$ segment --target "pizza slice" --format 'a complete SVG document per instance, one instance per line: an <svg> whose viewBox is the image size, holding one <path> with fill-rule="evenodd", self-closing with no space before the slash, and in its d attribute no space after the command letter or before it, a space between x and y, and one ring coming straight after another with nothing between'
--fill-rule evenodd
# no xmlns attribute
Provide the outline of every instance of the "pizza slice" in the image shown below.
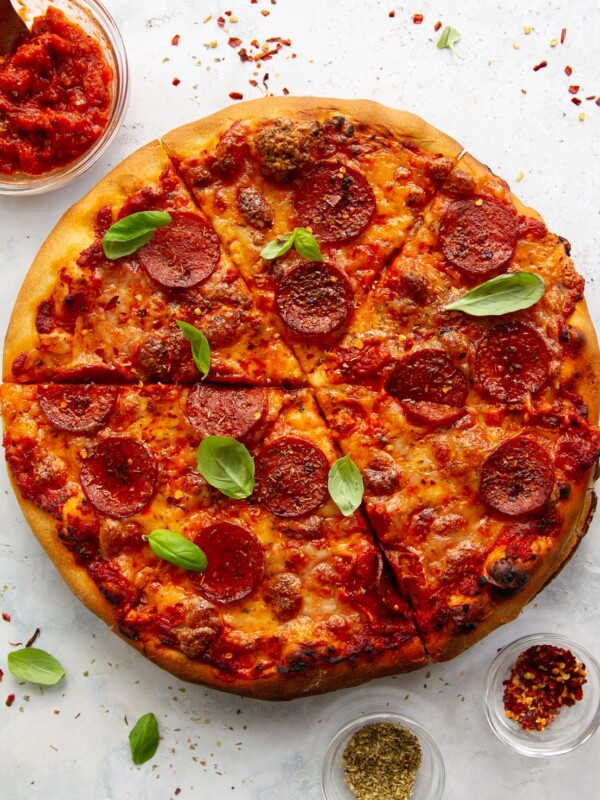
<svg viewBox="0 0 600 800"><path fill-rule="evenodd" d="M4 355L4 380L24 383L37 381L154 382L195 382L199 376L188 344L177 325L179 319L204 333L211 351L210 376L213 381L267 385L300 385L304 380L296 359L275 330L273 314L257 305L220 242L209 220L199 212L157 141L136 152L115 169L62 218L36 258L19 294L8 330ZM102 246L103 237L114 222L148 211L168 212L171 222L157 229L148 241L132 253L109 260Z"/></svg>
<svg viewBox="0 0 600 800"><path fill-rule="evenodd" d="M300 98L272 98L254 103L245 103L169 133L162 140L198 205L212 220L230 255L249 285L280 318L283 336L293 347L305 371L313 369L325 351L340 337L380 271L399 250L425 205L453 169L462 147L413 115L392 111L365 101L337 101ZM297 228L311 231L319 246L323 261L299 256L294 250L275 258L261 257L266 245L292 233Z"/></svg>
<svg viewBox="0 0 600 800"><path fill-rule="evenodd" d="M594 500L589 485L598 454L599 432L580 419L559 423L531 425L521 413L507 413L501 418L467 402L459 419L435 425L414 416L401 401L391 395L365 387L341 386L318 389L317 398L343 452L350 454L362 473L365 484L365 512L412 608L429 656L435 661L450 659L498 626L513 618L566 561L585 531Z"/></svg>
<svg viewBox="0 0 600 800"><path fill-rule="evenodd" d="M70 384L2 385L4 444L11 478L25 516L59 571L84 603L141 652L179 677L228 691L272 699L316 693L421 666L427 660L407 604L398 594L360 510L344 518L327 493L327 474L337 452L312 396L305 390L243 389L201 383L191 386L148 385L144 387ZM209 484L197 467L198 445L216 436L243 443L255 464L255 489L248 497L234 500ZM158 556L149 541L159 530L177 539L171 553L193 543L202 549L207 563L203 572Z"/></svg>

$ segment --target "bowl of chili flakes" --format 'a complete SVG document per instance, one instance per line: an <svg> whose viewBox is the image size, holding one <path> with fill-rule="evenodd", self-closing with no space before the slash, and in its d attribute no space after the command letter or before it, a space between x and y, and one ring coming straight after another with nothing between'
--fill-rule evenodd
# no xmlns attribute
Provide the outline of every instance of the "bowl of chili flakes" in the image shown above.
<svg viewBox="0 0 600 800"><path fill-rule="evenodd" d="M373 711L358 716L346 722L331 739L322 762L322 789L325 800L404 800L441 800L445 784L445 768L441 753L434 739L422 725L410 717L391 711Z"/></svg>
<svg viewBox="0 0 600 800"><path fill-rule="evenodd" d="M20 13L30 31L30 38L21 39L11 55L0 56L0 194L23 195L40 193L59 188L82 175L98 161L115 138L123 119L129 95L128 67L124 44L114 20L98 0L26 0Z"/></svg>
<svg viewBox="0 0 600 800"><path fill-rule="evenodd" d="M504 647L489 666L484 685L484 706L487 719L493 731L504 744L525 756L544 757L570 752L588 740L600 726L600 665L594 656L585 648L558 634L542 633L523 637Z"/></svg>

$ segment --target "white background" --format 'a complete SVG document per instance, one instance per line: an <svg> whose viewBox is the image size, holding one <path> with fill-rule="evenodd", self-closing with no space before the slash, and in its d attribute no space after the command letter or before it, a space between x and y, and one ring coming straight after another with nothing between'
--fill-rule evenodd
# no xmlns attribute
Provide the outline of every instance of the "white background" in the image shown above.
<svg viewBox="0 0 600 800"><path fill-rule="evenodd" d="M33 538L2 473L0 491L0 611L11 615L11 622L0 620L0 797L4 800L105 800L238 797L242 800L320 800L320 760L328 737L360 707L380 703L413 716L431 730L443 753L448 774L444 800L562 800L566 797L600 800L600 733L573 753L551 759L526 759L503 746L488 729L481 703L482 676L499 647L523 634L544 631L565 633L600 657L600 515L564 572L517 619L450 663L338 693L281 704L252 701L181 683L144 660L81 606L60 579ZM600 321L599 289L595 279L600 251L600 108L592 100L572 105L568 85L581 85L579 96L600 95L600 6L591 0L508 0L471 2L415 0L409 4L368 0L258 0L143 1L104 0L124 38L131 70L131 100L120 135L99 165L70 187L27 199L0 198L0 321L4 331L20 284L37 250L63 212L127 154L161 133L230 104L229 91L240 91L246 100L264 94L248 81L267 79L269 92L372 99L417 113L451 135L511 184L514 191L543 215L551 229L572 241L574 261L585 278L595 323ZM36 644L58 656L69 674L59 686L43 690L17 681L5 669L10 643L27 641L37 626L42 632ZM132 766L126 737L135 719L150 710L158 717L162 738L157 757L142 767ZM280 36L293 42L261 67L241 62L226 39L237 35L250 50L250 40ZM436 20L460 30L459 58L437 47ZM240 19L222 31L215 19L227 9ZM17 695L11 709L3 704L10 691ZM565 44L550 45L567 28ZM412 23L414 12L425 16L421 26ZM171 45L173 35L181 34L178 48ZM574 70L570 79L563 72L567 64ZM532 71L544 59L549 67Z"/></svg>

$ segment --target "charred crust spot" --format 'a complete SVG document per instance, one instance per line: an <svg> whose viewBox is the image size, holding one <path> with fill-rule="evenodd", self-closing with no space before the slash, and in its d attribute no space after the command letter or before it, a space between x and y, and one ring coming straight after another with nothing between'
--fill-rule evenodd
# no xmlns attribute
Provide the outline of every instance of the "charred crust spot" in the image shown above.
<svg viewBox="0 0 600 800"><path fill-rule="evenodd" d="M498 596L508 598L514 596L523 590L527 584L529 579L529 573L520 558L513 558L503 557L498 559L491 565L487 571L487 581L490 586L492 593Z"/></svg>
<svg viewBox="0 0 600 800"><path fill-rule="evenodd" d="M559 241L562 243L565 251L566 255L570 257L571 253L571 244L569 240L564 237L560 236L558 236Z"/></svg>

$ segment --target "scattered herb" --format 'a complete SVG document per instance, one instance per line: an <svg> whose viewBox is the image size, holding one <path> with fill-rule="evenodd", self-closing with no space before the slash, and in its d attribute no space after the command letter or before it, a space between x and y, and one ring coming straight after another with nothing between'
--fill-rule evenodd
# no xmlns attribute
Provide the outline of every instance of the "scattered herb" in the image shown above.
<svg viewBox="0 0 600 800"><path fill-rule="evenodd" d="M508 679L504 681L504 692L503 699L506 716L518 723L525 730L544 730L556 717L563 706L572 706L583 697L583 684L587 682L585 665L578 662L574 654L569 650L551 645L534 645L519 655Z"/></svg>
<svg viewBox="0 0 600 800"><path fill-rule="evenodd" d="M148 713L139 718L129 735L129 740L133 764L140 765L151 759L155 754L158 748L159 738L158 724L156 718L153 713Z"/></svg>
<svg viewBox="0 0 600 800"><path fill-rule="evenodd" d="M501 315L528 308L535 304L544 295L545 289L544 281L536 275L528 272L518 272L498 276L475 287L453 303L446 306L444 310L457 310L475 316Z"/></svg>
<svg viewBox="0 0 600 800"><path fill-rule="evenodd" d="M269 260L277 258L288 252L294 245L297 252L304 258L314 261L322 262L323 258L317 241L310 231L304 228L296 227L292 233L284 234L278 236L265 247L261 252L261 257Z"/></svg>
<svg viewBox="0 0 600 800"><path fill-rule="evenodd" d="M440 49L449 49L453 52L455 56L460 57L459 53L455 50L454 46L461 41L461 34L454 28L450 26L446 26L442 31L440 38L437 43L437 47Z"/></svg>
<svg viewBox="0 0 600 800"><path fill-rule="evenodd" d="M364 491L364 484L360 471L348 454L335 462L330 469L328 477L328 486L330 495L344 516L350 516L361 504Z"/></svg>
<svg viewBox="0 0 600 800"><path fill-rule="evenodd" d="M14 676L33 683L50 686L58 683L65 675L65 671L59 662L50 654L42 650L31 647L27 647L9 653L7 658L8 668Z"/></svg>
<svg viewBox="0 0 600 800"><path fill-rule="evenodd" d="M254 489L255 469L254 460L244 445L231 437L225 436L210 436L203 439L197 451L197 469L210 485L216 488L227 496L236 499L242 499L251 495Z"/></svg>
<svg viewBox="0 0 600 800"><path fill-rule="evenodd" d="M172 219L168 212L156 211L148 211L131 214L119 220L110 227L102 239L103 250L108 259L113 260L133 253L149 242L157 228L162 227L170 223Z"/></svg>
<svg viewBox="0 0 600 800"><path fill-rule="evenodd" d="M184 569L197 572L203 572L207 566L206 556L200 548L180 533L166 529L153 530L148 536L143 537L149 544L154 554L163 559Z"/></svg>
<svg viewBox="0 0 600 800"><path fill-rule="evenodd" d="M181 320L176 320L178 326L182 332L183 336L190 342L193 360L200 373L203 380L207 377L210 370L211 357L210 346L206 337L202 332L194 326Z"/></svg>
<svg viewBox="0 0 600 800"><path fill-rule="evenodd" d="M382 722L365 725L353 734L347 745L342 758L345 780L358 800L407 800L412 794L417 772L421 765L422 753L417 736L403 726L394 723Z"/></svg>

